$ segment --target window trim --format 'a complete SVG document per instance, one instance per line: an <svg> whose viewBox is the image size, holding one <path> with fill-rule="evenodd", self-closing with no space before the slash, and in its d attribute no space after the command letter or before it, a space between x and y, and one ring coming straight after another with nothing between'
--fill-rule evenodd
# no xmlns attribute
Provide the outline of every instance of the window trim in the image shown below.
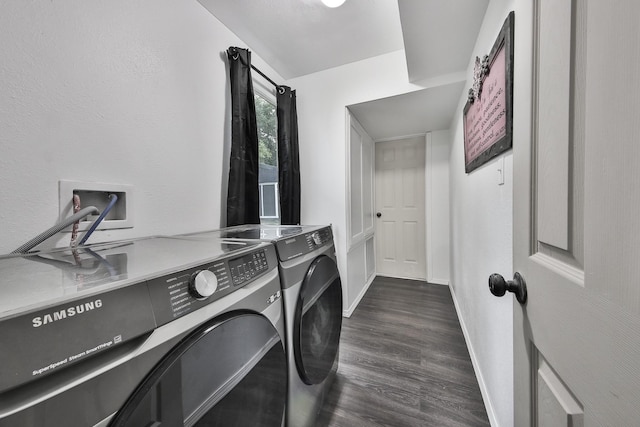
<svg viewBox="0 0 640 427"><path fill-rule="evenodd" d="M254 88L254 95L260 96L273 105L277 107L276 88L268 82L265 83L262 78L256 78L254 75L252 80Z"/></svg>
<svg viewBox="0 0 640 427"><path fill-rule="evenodd" d="M269 182L267 183L259 183L260 199L260 218L271 219L280 219L279 198L279 190L277 182ZM270 216L264 215L264 195L263 197L264 191L264 186L273 186L275 195L275 208L276 216Z"/></svg>

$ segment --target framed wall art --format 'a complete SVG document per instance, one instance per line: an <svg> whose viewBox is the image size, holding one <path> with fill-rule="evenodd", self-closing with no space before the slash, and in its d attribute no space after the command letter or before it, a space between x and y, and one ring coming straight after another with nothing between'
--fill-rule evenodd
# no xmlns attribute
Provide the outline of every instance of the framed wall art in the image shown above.
<svg viewBox="0 0 640 427"><path fill-rule="evenodd" d="M514 12L510 12L489 54L482 58L476 57L474 71L473 86L469 90L468 99L463 111L465 172L470 173L491 159L512 148L513 98L513 64Z"/></svg>

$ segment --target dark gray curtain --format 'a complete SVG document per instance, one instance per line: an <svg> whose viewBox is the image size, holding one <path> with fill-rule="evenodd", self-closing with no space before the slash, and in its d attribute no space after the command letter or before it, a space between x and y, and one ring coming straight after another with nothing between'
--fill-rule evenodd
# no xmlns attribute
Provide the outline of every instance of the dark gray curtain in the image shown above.
<svg viewBox="0 0 640 427"><path fill-rule="evenodd" d="M296 91L286 86L279 86L277 92L278 149L279 197L280 206L281 224L286 225L296 225L300 223L300 181L298 135L296 99Z"/></svg>
<svg viewBox="0 0 640 427"><path fill-rule="evenodd" d="M251 52L246 49L230 47L227 51L230 67L231 102L232 106L232 140L230 160L227 202L227 226L246 224L260 224L259 214L258 153L258 139L253 87L251 73Z"/></svg>

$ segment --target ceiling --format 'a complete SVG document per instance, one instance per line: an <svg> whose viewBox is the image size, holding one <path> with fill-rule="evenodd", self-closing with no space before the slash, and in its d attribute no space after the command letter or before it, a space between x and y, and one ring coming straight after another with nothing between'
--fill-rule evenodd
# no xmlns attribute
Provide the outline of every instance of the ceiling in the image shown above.
<svg viewBox="0 0 640 427"><path fill-rule="evenodd" d="M489 0L398 0L409 77L409 81L415 82L453 73L466 71L488 4Z"/></svg>
<svg viewBox="0 0 640 427"><path fill-rule="evenodd" d="M404 49L408 72L407 80L415 84L449 75L463 75L466 71L489 0L348 0L338 8L328 8L318 0L198 0L204 7L233 32L285 79L293 78ZM458 82L348 107L374 140L410 135L448 128L464 87L464 77L459 77Z"/></svg>
<svg viewBox="0 0 640 427"><path fill-rule="evenodd" d="M198 0L228 28L243 40L254 51L285 79L289 79L395 51L403 49L403 40L397 3L393 0L348 0L339 8L328 8L319 0Z"/></svg>
<svg viewBox="0 0 640 427"><path fill-rule="evenodd" d="M393 137L423 134L429 131L448 129L451 123L452 117L456 110L461 94L464 89L464 82L458 82L444 85L400 95L352 105L348 107L352 113L374 141L393 139Z"/></svg>

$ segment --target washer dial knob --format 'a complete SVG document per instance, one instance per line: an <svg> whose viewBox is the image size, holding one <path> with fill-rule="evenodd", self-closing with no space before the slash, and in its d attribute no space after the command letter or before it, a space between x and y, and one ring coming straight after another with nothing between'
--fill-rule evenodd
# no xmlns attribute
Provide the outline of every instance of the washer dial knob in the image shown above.
<svg viewBox="0 0 640 427"><path fill-rule="evenodd" d="M205 299L212 295L217 290L218 282L216 275L212 272L208 270L201 270L194 273L191 277L189 288L189 293L197 299Z"/></svg>
<svg viewBox="0 0 640 427"><path fill-rule="evenodd" d="M311 238L312 236L312 239L315 244L315 245L319 246L322 244L322 240L321 236L319 232L313 232Z"/></svg>

